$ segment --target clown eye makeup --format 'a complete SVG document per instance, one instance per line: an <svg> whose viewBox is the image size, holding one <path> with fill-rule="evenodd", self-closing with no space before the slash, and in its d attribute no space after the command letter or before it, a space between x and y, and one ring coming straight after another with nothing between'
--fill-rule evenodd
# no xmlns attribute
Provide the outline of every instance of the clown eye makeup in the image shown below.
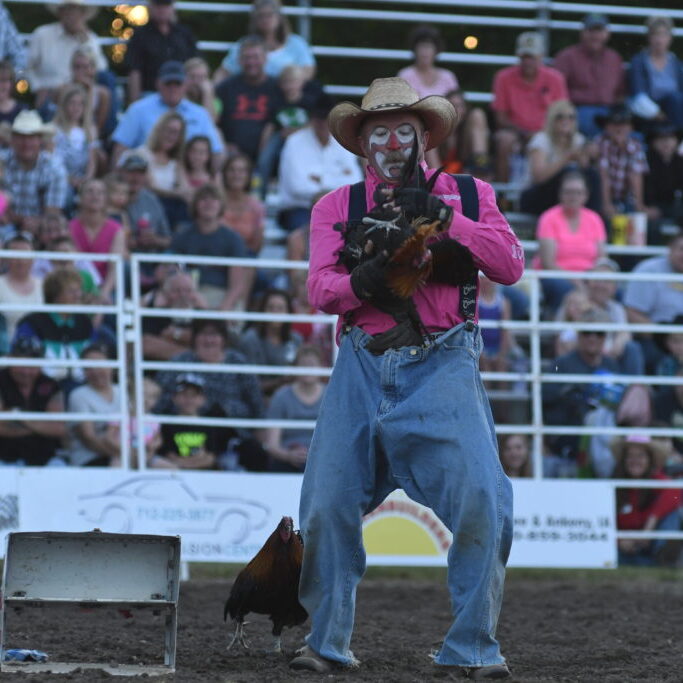
<svg viewBox="0 0 683 683"><path fill-rule="evenodd" d="M382 145L387 143L389 138L390 132L386 127L382 126L378 126L372 130L370 137L370 143L375 144Z"/></svg>
<svg viewBox="0 0 683 683"><path fill-rule="evenodd" d="M403 144L407 143L412 142L415 132L412 126L408 124L405 124L400 126L397 130L396 134L399 141Z"/></svg>

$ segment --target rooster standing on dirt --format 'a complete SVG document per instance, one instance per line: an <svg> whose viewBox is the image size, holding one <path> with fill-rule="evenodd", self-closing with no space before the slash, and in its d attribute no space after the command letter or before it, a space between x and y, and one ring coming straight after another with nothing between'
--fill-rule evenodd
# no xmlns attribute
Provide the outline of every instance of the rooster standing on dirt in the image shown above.
<svg viewBox="0 0 683 683"><path fill-rule="evenodd" d="M303 552L303 545L300 535L293 530L293 521L291 517L284 516L277 527L256 555L238 575L233 585L224 609L224 619L227 620L228 612L236 624L235 632L228 650L238 641L246 650L248 647L243 634L244 618L249 612L268 614L273 623L274 651L281 652L281 634L284 627L299 625L306 621L308 614L298 601L298 591Z"/></svg>

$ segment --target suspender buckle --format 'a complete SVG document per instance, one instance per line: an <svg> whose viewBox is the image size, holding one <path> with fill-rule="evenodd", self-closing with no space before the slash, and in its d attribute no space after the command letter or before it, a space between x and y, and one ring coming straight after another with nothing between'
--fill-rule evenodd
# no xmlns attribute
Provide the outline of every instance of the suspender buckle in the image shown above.
<svg viewBox="0 0 683 683"><path fill-rule="evenodd" d="M465 330L469 332L473 331L475 326L472 320L467 320L465 323Z"/></svg>

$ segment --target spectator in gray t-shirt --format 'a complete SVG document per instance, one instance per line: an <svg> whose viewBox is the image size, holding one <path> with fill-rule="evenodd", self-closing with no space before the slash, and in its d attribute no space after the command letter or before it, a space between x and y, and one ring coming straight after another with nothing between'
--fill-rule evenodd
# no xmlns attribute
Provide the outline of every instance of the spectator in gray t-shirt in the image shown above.
<svg viewBox="0 0 683 683"><path fill-rule="evenodd" d="M120 392L118 385L113 384L113 370L109 368L86 368L84 372L86 377L86 384L75 389L70 394L68 400L68 411L75 413L93 413L93 420L70 423L71 437L70 464L78 466L110 466L119 464L120 454L120 422L112 417L121 411ZM82 350L81 359L105 360L109 357L107 349L100 345L92 345ZM96 415L100 416L99 420L94 419Z"/></svg>
<svg viewBox="0 0 683 683"><path fill-rule="evenodd" d="M214 185L204 185L197 190L192 201L191 210L193 221L185 230L176 234L171 244L171 252L178 254L224 257L248 258L249 254L241 235L221 224L224 207L223 196ZM197 269L199 277L199 290L211 309L231 310L244 308L249 295L253 278L253 271L244 267L207 265L200 265Z"/></svg>
<svg viewBox="0 0 683 683"><path fill-rule="evenodd" d="M641 262L634 268L633 273L654 275L653 281L632 281L628 283L623 300L626 307L629 322L639 324L666 323L683 314L683 282L666 282L655 280L658 274L683 274L683 231L672 238L667 255L654 257ZM653 372L662 353L654 342L651 333L640 333L636 336L643 348L647 372Z"/></svg>
<svg viewBox="0 0 683 683"><path fill-rule="evenodd" d="M295 378L294 382L281 387L273 394L267 413L267 418L272 419L299 420L317 420L322 401L325 385L321 377L314 375L302 375ZM276 427L266 428L264 445L271 459L271 470L283 472L301 472L304 468L313 432L306 428L283 429ZM322 354L316 346L304 345L299 348L295 361L296 366L318 368L322 366Z"/></svg>

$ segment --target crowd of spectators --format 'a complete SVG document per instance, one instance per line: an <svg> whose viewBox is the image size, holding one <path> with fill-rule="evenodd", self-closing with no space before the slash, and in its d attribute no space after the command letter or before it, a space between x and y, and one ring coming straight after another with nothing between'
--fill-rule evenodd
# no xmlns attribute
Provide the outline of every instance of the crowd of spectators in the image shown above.
<svg viewBox="0 0 683 683"><path fill-rule="evenodd" d="M0 371L1 409L91 412L94 420L76 424L0 421L1 442L31 447L0 448L0 460L7 464L116 465L120 459L118 426L106 417L124 403L111 367L59 368L59 359L111 359L116 340L110 315L31 312L33 304L111 304L118 291L131 296L131 279L118 283L114 264L94 255L143 253L151 259L139 272L141 302L150 309L169 309L168 315L142 318L142 347L145 360L197 363L196 372L163 371L145 376L145 411L188 416L188 425L147 422L140 430L149 467L296 471L303 468L310 432L189 427L194 417L314 419L326 384L316 373L287 382L282 375L219 372L212 364L322 367L330 362L330 336L324 325L274 321L251 323L192 317L190 311L259 311L272 314L310 313L303 271L273 273L254 267L192 264L192 256L257 258L265 245L266 197L276 222L287 235L287 255L294 260L307 260L309 210L322 193L362 179L363 164L331 138L326 119L336 100L324 92L311 47L292 30L277 0L253 0L247 35L235 43L212 75L191 31L177 17L173 0L150 0L148 23L135 29L126 50L127 88L123 100L104 52L88 24L96 10L84 0L68 0L50 6L57 20L37 28L24 46L7 9L0 4L0 229L4 249L37 253L29 258L5 258L0 275L0 305L21 304L26 310L4 309L0 323L0 352L15 358L45 356L56 363L42 370L14 365ZM661 14L647 21L643 50L622 56L609 47L609 19L596 13L585 16L577 43L553 55L541 34L527 30L516 37L516 63L495 73L490 111L468 102L455 73L436 64L445 44L437 28L417 25L408 37L414 60L398 72L423 97L437 94L449 99L458 113L458 124L442 145L428 153L428 164L502 183L513 181L521 190L519 210L536 216L536 268L571 272L683 274L683 240L678 231L683 212L683 157L679 146L683 123L683 65L672 50L673 23ZM683 374L682 334L604 332L595 326L611 323L680 323L683 318L683 289L673 283L633 281L623 288L608 279L581 280L568 277L543 280L543 318L575 323L544 343L544 362L559 374ZM555 425L680 425L683 399L678 387L626 386L601 379L594 384L548 383L543 388L544 422ZM617 457L603 440L559 436L545 440L543 458L546 476L634 476L626 444ZM506 328L484 329L483 370L523 369L524 339ZM481 281L480 317L501 322L528 315L528 293ZM606 258L606 244L623 240L624 219L646 228L648 243L669 244L667 255L643 260ZM511 477L532 474L531 441L518 435L501 442L501 460ZM654 477L683 460L681 442L673 440L664 460L651 457ZM40 250L94 254L93 260L55 261L40 257ZM17 96L14 86L19 73L29 80L31 98ZM152 262L155 254L182 254L182 265ZM511 389L503 381L488 389Z"/></svg>

